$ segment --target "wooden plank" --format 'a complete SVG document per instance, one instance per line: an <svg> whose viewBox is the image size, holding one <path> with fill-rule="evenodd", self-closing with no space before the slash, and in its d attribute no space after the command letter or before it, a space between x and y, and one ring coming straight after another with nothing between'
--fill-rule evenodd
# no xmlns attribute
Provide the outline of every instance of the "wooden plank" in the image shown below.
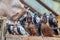
<svg viewBox="0 0 60 40"><path fill-rule="evenodd" d="M8 38L8 35L5 37L9 40L9 39L12 40L17 40L15 39L20 40L60 40L60 38L56 37L48 37L36 36L20 36L22 35L18 36L16 35L10 36L10 34ZM15 38L15 36L16 36L16 37Z"/></svg>
<svg viewBox="0 0 60 40"><path fill-rule="evenodd" d="M28 36L16 35L12 35L8 34L7 36L6 34L6 40L10 40L8 39L13 40L17 40L15 39L20 40L28 40Z"/></svg>

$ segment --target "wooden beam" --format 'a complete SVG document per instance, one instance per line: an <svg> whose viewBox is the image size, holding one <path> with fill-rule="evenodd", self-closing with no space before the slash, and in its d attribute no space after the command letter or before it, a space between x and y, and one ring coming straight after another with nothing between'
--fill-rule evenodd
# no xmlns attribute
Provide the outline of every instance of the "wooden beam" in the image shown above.
<svg viewBox="0 0 60 40"><path fill-rule="evenodd" d="M53 10L49 7L47 6L49 5L47 5L43 2L40 0L35 0L38 2L48 10L52 12L55 16L58 16L58 14Z"/></svg>
<svg viewBox="0 0 60 40"><path fill-rule="evenodd" d="M40 17L42 14L38 12L38 11L33 8L23 0L20 0L23 4L28 6L29 8L30 6L30 9L33 13L36 12L39 14Z"/></svg>
<svg viewBox="0 0 60 40"><path fill-rule="evenodd" d="M24 36L14 35L10 36L12 35L6 35L6 40L60 40L60 36L58 35L57 35L54 37L48 37L36 36Z"/></svg>

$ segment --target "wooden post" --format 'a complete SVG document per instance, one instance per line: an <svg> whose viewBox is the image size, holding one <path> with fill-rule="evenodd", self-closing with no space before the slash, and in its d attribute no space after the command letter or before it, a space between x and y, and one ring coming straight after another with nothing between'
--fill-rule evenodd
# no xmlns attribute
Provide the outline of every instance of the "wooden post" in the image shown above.
<svg viewBox="0 0 60 40"><path fill-rule="evenodd" d="M0 20L2 20L1 30L1 34L2 40L5 40L5 36L6 30L6 17L0 17Z"/></svg>

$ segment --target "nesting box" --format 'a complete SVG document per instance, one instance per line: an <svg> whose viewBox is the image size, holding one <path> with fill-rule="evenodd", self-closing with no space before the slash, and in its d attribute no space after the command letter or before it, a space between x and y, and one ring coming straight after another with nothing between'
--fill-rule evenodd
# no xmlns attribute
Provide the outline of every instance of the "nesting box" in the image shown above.
<svg viewBox="0 0 60 40"><path fill-rule="evenodd" d="M5 38L6 26L6 19L8 18L1 16L0 17L0 40L4 40Z"/></svg>

